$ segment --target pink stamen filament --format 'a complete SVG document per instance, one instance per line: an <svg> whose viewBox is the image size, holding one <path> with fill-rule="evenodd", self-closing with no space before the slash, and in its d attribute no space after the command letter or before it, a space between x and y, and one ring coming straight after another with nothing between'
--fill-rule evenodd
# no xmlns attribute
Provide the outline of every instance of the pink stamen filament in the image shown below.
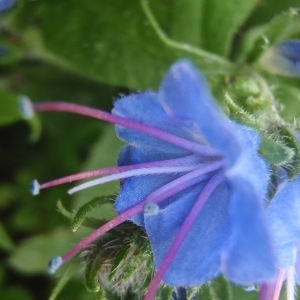
<svg viewBox="0 0 300 300"><path fill-rule="evenodd" d="M55 186L59 185L89 178L115 174L123 172L147 168L175 166L191 165L199 162L199 158L195 155L191 155L186 157L174 159L144 163L116 167L112 167L93 170L82 172L64 177L47 182L40 185L40 189L44 189Z"/></svg>
<svg viewBox="0 0 300 300"><path fill-rule="evenodd" d="M286 269L280 269L278 273L276 282L272 283L266 283L261 285L259 295L259 300L279 300L280 294L283 284L286 272Z"/></svg>
<svg viewBox="0 0 300 300"><path fill-rule="evenodd" d="M211 195L217 187L219 185L225 180L224 176L222 172L220 172L213 176L209 181L201 193L184 222L167 253L164 258L159 268L151 282L146 294L143 300L153 300L159 285L172 262L175 256L180 248L182 243L203 207L206 202Z"/></svg>
<svg viewBox="0 0 300 300"><path fill-rule="evenodd" d="M145 168L132 170L127 171L116 174L114 174L103 177L90 181L84 183L77 186L73 188L68 191L69 194L73 194L81 190L88 188L108 182L120 179L137 176L147 175L168 174L172 174L188 172L197 169L201 168L204 164L195 164L197 165L187 166L177 166L149 168Z"/></svg>
<svg viewBox="0 0 300 300"><path fill-rule="evenodd" d="M86 116L118 125L141 132L165 141L196 153L200 154L204 156L220 156L220 152L210 146L202 145L198 143L190 141L159 129L146 124L131 120L96 109L76 104L63 102L45 102L43 103L35 103L33 107L35 111L60 111L73 113Z"/></svg>
<svg viewBox="0 0 300 300"><path fill-rule="evenodd" d="M124 222L128 220L132 217L142 212L144 207L145 203L152 202L157 204L181 191L193 185L206 179L206 174L220 169L220 163L216 162L209 165L200 169L195 170L178 178L158 189L152 193L142 202L134 206L111 220L93 232L88 236L81 241L68 252L64 255L62 259L62 263L64 263L74 256L84 248L101 236L115 227Z"/></svg>

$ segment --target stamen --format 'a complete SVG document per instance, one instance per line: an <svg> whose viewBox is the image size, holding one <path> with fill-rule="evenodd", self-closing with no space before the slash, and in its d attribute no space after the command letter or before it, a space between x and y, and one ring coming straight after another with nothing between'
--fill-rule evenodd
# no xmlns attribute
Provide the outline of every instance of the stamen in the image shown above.
<svg viewBox="0 0 300 300"><path fill-rule="evenodd" d="M184 222L167 253L164 258L160 266L151 282L147 292L143 300L150 300L154 299L157 290L159 285L172 262L180 247L182 243L203 207L206 202L211 195L214 191L224 180L224 175L221 171L211 178L201 193Z"/></svg>
<svg viewBox="0 0 300 300"><path fill-rule="evenodd" d="M294 266L290 266L287 270L287 300L295 300L295 294L296 290L295 287L296 287L295 282L295 268Z"/></svg>
<svg viewBox="0 0 300 300"><path fill-rule="evenodd" d="M53 257L50 261L48 265L48 273L50 274L54 274L58 268L62 265L62 257L58 256L54 257Z"/></svg>
<svg viewBox="0 0 300 300"><path fill-rule="evenodd" d="M159 210L159 206L155 203L151 202L149 202L145 204L144 207L143 211L145 215L154 215L158 214Z"/></svg>
<svg viewBox="0 0 300 300"><path fill-rule="evenodd" d="M32 195L38 195L40 191L41 187L40 185L36 179L35 179L31 182L30 186L30 190Z"/></svg>
<svg viewBox="0 0 300 300"><path fill-rule="evenodd" d="M24 119L29 119L33 118L34 114L34 108L32 103L28 97L26 96L21 96L19 99L19 104L20 112Z"/></svg>
<svg viewBox="0 0 300 300"><path fill-rule="evenodd" d="M280 269L278 273L276 282L274 283L270 283L262 284L260 288L259 296L259 300L279 300L282 287L286 271L286 269Z"/></svg>
<svg viewBox="0 0 300 300"><path fill-rule="evenodd" d="M152 193L142 202L129 209L123 213L114 218L102 226L85 238L75 246L67 253L62 257L62 263L66 262L91 243L104 234L120 224L128 220L132 217L142 212L144 208L145 203L152 202L157 204L172 196L189 187L195 184L207 179L207 173L212 172L217 170L221 167L221 163L219 161L210 164L204 168L195 170L176 179L156 190Z"/></svg>
<svg viewBox="0 0 300 300"><path fill-rule="evenodd" d="M141 132L165 141L196 153L200 154L204 156L220 156L219 151L209 146L190 141L149 125L115 115L96 109L80 105L70 103L62 102L45 102L43 103L38 103L34 104L35 111L61 111L73 113L82 115L86 116L111 123L118 125Z"/></svg>
<svg viewBox="0 0 300 300"><path fill-rule="evenodd" d="M122 179L135 176L159 174L176 173L181 173L190 171L194 170L203 166L203 164L200 164L191 166L169 167L165 167L147 168L131 170L107 176L90 181L79 185L69 190L68 189L68 194L73 194L78 191L98 185L108 182L120 179Z"/></svg>
<svg viewBox="0 0 300 300"><path fill-rule="evenodd" d="M93 177L97 177L101 176L114 174L132 170L145 168L156 167L178 166L191 165L199 163L199 156L195 155L191 155L185 157L167 160L145 163L130 165L116 167L112 167L93 170L82 172L64 177L47 182L40 185L39 189L44 189L62 184Z"/></svg>

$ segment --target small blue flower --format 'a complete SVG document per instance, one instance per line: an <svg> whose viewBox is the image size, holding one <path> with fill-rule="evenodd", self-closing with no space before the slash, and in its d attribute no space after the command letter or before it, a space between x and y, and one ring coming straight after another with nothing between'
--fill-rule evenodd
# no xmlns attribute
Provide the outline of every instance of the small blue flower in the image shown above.
<svg viewBox="0 0 300 300"><path fill-rule="evenodd" d="M267 70L272 73L281 75L286 76L300 76L300 40L288 40L275 45L267 49L260 60L261 65Z"/></svg>
<svg viewBox="0 0 300 300"><path fill-rule="evenodd" d="M36 195L40 189L88 177L103 176L100 178L71 189L68 193L73 193L87 187L122 178L123 183L115 204L115 208L119 215L87 237L72 249L57 263L57 256L51 265L51 272L77 253L84 247L112 228L129 219L145 228L153 250L157 272L144 299L152 299L161 280L170 285L177 286L194 286L212 279L222 273L231 281L239 284L248 285L272 279L276 273L271 244L267 226L263 200L267 190L269 173L268 164L256 153L261 143L257 131L231 121L222 114L215 102L203 77L190 62L183 60L175 63L164 77L158 92L145 92L116 100L112 114L70 103L54 102L38 103L33 105L26 103L26 117L29 110L42 111L56 110L76 113L107 121L116 124L117 135L128 144L122 148L117 167L109 168L80 173L39 185L35 180L33 187Z"/></svg>
<svg viewBox="0 0 300 300"><path fill-rule="evenodd" d="M7 10L12 7L15 1L13 0L0 0L0 12Z"/></svg>

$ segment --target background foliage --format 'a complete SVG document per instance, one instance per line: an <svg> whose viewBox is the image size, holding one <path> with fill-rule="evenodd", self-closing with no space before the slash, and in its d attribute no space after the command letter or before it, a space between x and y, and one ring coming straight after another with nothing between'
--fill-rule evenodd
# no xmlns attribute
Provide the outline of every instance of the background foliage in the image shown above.
<svg viewBox="0 0 300 300"><path fill-rule="evenodd" d="M81 265L78 260L71 272L50 277L46 272L47 261L54 255L63 253L90 229L84 227L74 234L69 229L70 221L57 212L56 202L60 199L70 212L95 196L115 194L118 190L118 183L92 188L73 197L66 195L66 186L49 189L34 198L27 192L30 181L37 177L40 182L89 169L115 165L121 142L115 137L113 127L99 122L68 114L52 113L40 115L31 122L23 121L18 110L17 99L24 94L34 101L49 100L66 100L110 110L114 100L121 95L140 90L157 88L163 74L174 60L185 57L194 61L208 78L216 97L222 101L230 76L237 76L247 69L245 63L255 64L267 45L262 37L267 37L270 44L293 38L300 38L300 21L295 8L300 0L226 0L149 0L150 7L158 23L146 14L140 1L134 0L63 0L18 0L12 8L0 13L0 215L0 299L48 299L59 277L61 286L71 273L71 279L56 299L100 299L100 294L88 293L82 283ZM300 79L287 79L264 73L270 85L276 85L274 95L279 102L281 115L290 122L300 116ZM211 285L204 287L202 292L210 299L257 299L257 292L244 292L240 287L228 286L221 279ZM110 206L93 211L93 216L100 218L110 218L113 213ZM251 107L245 103L239 103L251 111Z"/></svg>

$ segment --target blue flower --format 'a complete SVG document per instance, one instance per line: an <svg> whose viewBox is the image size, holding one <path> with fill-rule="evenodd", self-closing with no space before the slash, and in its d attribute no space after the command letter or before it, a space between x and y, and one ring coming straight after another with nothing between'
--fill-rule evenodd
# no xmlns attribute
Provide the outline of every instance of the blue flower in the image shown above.
<svg viewBox="0 0 300 300"><path fill-rule="evenodd" d="M0 12L7 10L12 7L15 1L13 0L0 0Z"/></svg>
<svg viewBox="0 0 300 300"><path fill-rule="evenodd" d="M286 179L279 185L278 189L267 210L268 212L268 217L269 227L271 231L272 239L274 245L276 258L277 260L276 265L279 271L277 278L273 283L265 283L265 289L268 289L271 294L275 292L275 288L270 290L269 286L275 286L280 293L285 278L287 281L287 291L289 300L294 299L295 287L296 281L299 285L300 271L300 192L300 175L296 179L290 182ZM261 298L262 300L267 299L267 295L265 298Z"/></svg>
<svg viewBox="0 0 300 300"><path fill-rule="evenodd" d="M264 68L272 73L287 76L300 76L300 40L289 40L277 44L267 49L267 50L260 59L260 63Z"/></svg>
<svg viewBox="0 0 300 300"><path fill-rule="evenodd" d="M263 200L267 190L269 171L268 164L256 153L261 143L257 132L245 126L232 122L221 113L212 96L203 77L190 62L183 60L175 63L164 77L158 92L145 92L116 100L112 114L74 104L47 102L33 105L34 111L45 111L52 110L72 112L115 123L118 136L128 144L121 151L117 167L81 173L56 180L40 185L35 181L32 188L36 194L40 189L86 177L105 176L71 189L70 194L87 187L113 180L123 178L123 184L114 206L119 215L83 240L60 259L55 258L50 265L50 272L54 272L60 264L66 261L77 253L84 247L115 226L129 219L145 228L153 250L157 272L150 286L145 299L152 299L161 280L170 285L179 286L194 286L212 279L222 272L228 280L240 284L253 284L274 278L276 273L266 220ZM27 115L30 107L27 101L23 102Z"/></svg>

